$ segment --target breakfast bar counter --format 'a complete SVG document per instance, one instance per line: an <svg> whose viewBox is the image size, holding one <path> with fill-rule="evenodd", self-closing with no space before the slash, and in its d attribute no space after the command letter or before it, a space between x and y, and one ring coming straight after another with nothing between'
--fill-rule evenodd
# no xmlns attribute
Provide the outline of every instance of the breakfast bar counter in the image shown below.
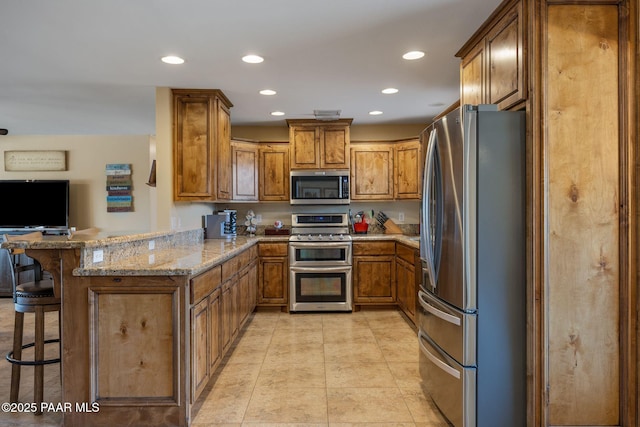
<svg viewBox="0 0 640 427"><path fill-rule="evenodd" d="M189 426L195 391L193 375L199 368L200 355L195 353L194 334L202 335L192 324L193 306L220 289L225 280L232 282L235 272L243 267L258 260L248 252L259 240L255 237L239 237L227 240L203 240L203 229L113 237L44 237L39 240L8 241L2 246L11 249L22 248L53 276L56 294L62 298L61 320L62 402L70 402L72 410L63 414L64 426L85 426ZM238 299L228 301L228 313L236 313ZM242 305L248 310L254 307Z"/></svg>

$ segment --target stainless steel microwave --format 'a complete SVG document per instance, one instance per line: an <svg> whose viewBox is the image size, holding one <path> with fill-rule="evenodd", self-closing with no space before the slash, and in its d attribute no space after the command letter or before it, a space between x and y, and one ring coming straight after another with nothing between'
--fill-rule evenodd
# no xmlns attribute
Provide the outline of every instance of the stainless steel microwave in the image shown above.
<svg viewBox="0 0 640 427"><path fill-rule="evenodd" d="M310 204L350 204L349 170L297 170L290 172L290 202L293 205Z"/></svg>

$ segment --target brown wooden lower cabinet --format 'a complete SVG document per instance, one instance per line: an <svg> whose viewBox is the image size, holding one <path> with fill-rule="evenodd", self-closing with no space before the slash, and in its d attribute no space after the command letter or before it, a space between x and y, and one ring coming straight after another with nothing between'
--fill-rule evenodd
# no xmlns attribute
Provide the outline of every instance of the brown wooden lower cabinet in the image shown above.
<svg viewBox="0 0 640 427"><path fill-rule="evenodd" d="M209 298L208 297L203 300L191 308L191 334L192 356L191 360L192 366L192 394L195 398L199 395L206 384L207 384L210 377L210 369L208 357L210 350L209 346L211 338L210 323Z"/></svg>
<svg viewBox="0 0 640 427"><path fill-rule="evenodd" d="M205 293L206 297L191 307L191 359L192 403L196 401L202 391L212 377L219 363L231 346L243 326L255 308L257 288L257 273L256 248L252 247L222 264L196 277L191 280L192 294L199 295ZM204 293L202 289L209 289Z"/></svg>
<svg viewBox="0 0 640 427"><path fill-rule="evenodd" d="M354 305L395 305L397 301L396 297L395 262L395 242L390 241L353 242L353 279Z"/></svg>
<svg viewBox="0 0 640 427"><path fill-rule="evenodd" d="M396 246L396 269L397 299L398 305L414 324L416 323L416 297L417 293L416 268L416 261L419 261L419 255L416 250L407 246L398 243Z"/></svg>
<svg viewBox="0 0 640 427"><path fill-rule="evenodd" d="M288 243L284 242L280 243L258 243L259 267L258 292L258 298L257 305L263 307L274 306L278 306L286 310L289 301L288 294L289 277L288 258Z"/></svg>

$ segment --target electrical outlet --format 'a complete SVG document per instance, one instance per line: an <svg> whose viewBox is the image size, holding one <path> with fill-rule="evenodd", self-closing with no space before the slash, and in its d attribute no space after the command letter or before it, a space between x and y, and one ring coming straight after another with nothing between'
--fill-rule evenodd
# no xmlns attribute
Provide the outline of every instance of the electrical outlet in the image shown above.
<svg viewBox="0 0 640 427"><path fill-rule="evenodd" d="M148 258L149 258L148 261L149 264L154 264L155 260L155 256L154 254L150 254Z"/></svg>
<svg viewBox="0 0 640 427"><path fill-rule="evenodd" d="M155 240L150 240L148 245L149 249L150 250L154 250L155 248Z"/></svg>
<svg viewBox="0 0 640 427"><path fill-rule="evenodd" d="M103 261L103 255L104 257L103 250L94 250L93 253L93 263L98 263Z"/></svg>
<svg viewBox="0 0 640 427"><path fill-rule="evenodd" d="M405 220L405 216L404 212L399 212L398 217L399 222L404 222Z"/></svg>
<svg viewBox="0 0 640 427"><path fill-rule="evenodd" d="M257 223L261 223L262 221L262 216L261 214L257 214L256 217L256 219Z"/></svg>

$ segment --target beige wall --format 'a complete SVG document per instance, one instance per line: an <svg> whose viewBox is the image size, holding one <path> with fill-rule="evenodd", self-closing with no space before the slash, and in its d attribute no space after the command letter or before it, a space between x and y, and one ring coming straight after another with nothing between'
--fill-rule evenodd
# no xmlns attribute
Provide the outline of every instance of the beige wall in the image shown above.
<svg viewBox="0 0 640 427"><path fill-rule="evenodd" d="M201 216L226 207L236 209L242 219L249 208L263 215L263 224L270 224L278 218L289 224L293 209L288 203L252 204L231 203L227 204L173 202L173 186L172 109L170 88L156 88L156 135L68 136L4 136L0 138L3 164L5 150L67 150L68 171L58 172L6 172L3 165L0 169L0 179L70 179L70 225L79 229L96 226L106 233L120 234L175 229L189 229L201 227ZM105 167L107 163L132 163L134 187L134 211L129 213L106 213ZM390 140L414 137L426 126L421 125L403 126L361 126L353 125L351 129L352 140ZM418 223L418 202L398 203L352 203L351 210L384 209L385 213L399 222L397 216L402 211L405 215L405 223ZM263 141L288 141L288 128L284 126L253 127L233 126L232 136ZM156 187L147 186L151 162L156 159Z"/></svg>
<svg viewBox="0 0 640 427"><path fill-rule="evenodd" d="M91 227L97 227L108 233L118 234L150 231L150 197L151 189L146 184L150 169L149 153L150 139L149 135L135 136L13 136L1 136L0 180L17 179L68 179L70 183L70 226L80 229ZM106 163L130 163L132 167L134 212L106 213L106 182L105 167ZM67 152L67 171L6 172L4 166L4 152L12 150L63 150ZM10 201L3 200L2 209L10 208Z"/></svg>

